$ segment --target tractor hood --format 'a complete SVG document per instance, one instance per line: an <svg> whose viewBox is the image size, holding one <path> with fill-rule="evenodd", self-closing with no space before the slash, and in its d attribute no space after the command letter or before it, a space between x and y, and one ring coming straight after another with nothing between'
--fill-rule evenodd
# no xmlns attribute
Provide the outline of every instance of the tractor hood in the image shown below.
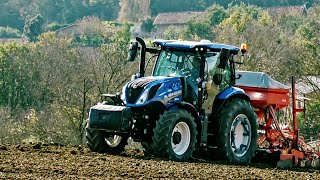
<svg viewBox="0 0 320 180"><path fill-rule="evenodd" d="M139 78L129 82L125 87L124 91L125 97L125 103L130 107L140 106L148 104L155 101L160 101L164 103L164 104L170 101L182 101L182 86L181 81L179 77L151 76Z"/></svg>

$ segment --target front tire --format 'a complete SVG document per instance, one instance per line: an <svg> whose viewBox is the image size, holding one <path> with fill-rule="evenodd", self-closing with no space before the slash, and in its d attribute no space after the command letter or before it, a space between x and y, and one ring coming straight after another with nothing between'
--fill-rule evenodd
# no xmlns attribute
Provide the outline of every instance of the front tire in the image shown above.
<svg viewBox="0 0 320 180"><path fill-rule="evenodd" d="M229 161L234 163L245 164L250 163L253 156L255 152L257 144L257 126L257 117L252 108L249 102L242 99L232 99L226 103L220 112L218 118L219 122L218 145L218 153L220 157L223 157Z"/></svg>
<svg viewBox="0 0 320 180"><path fill-rule="evenodd" d="M90 150L94 152L102 153L119 154L125 150L125 146L129 143L127 143L127 138L126 136L122 136L111 134L106 133L105 131L93 129L87 127L86 130L86 143Z"/></svg>
<svg viewBox="0 0 320 180"><path fill-rule="evenodd" d="M157 156L165 158L169 158L170 160L179 161L185 161L189 159L192 155L195 148L197 132L196 129L196 125L194 121L194 117L190 113L185 110L178 109L180 110L173 110L165 111L163 115L161 115L159 120L158 120L154 129L154 135L152 139L152 146L154 151Z"/></svg>

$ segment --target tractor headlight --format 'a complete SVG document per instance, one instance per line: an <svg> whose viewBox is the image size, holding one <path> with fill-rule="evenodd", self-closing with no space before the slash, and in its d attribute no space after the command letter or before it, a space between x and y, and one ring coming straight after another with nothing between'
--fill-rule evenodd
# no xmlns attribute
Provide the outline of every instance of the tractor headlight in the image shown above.
<svg viewBox="0 0 320 180"><path fill-rule="evenodd" d="M122 87L122 91L120 97L120 98L126 105L126 100L125 95L127 84Z"/></svg>
<svg viewBox="0 0 320 180"><path fill-rule="evenodd" d="M149 89L146 89L142 94L136 103L136 104L140 105L138 104L144 104L148 97Z"/></svg>

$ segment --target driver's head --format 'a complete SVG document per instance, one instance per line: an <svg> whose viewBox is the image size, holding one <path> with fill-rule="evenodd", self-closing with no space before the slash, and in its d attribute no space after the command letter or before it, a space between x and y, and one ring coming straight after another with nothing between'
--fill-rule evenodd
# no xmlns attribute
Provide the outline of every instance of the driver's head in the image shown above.
<svg viewBox="0 0 320 180"><path fill-rule="evenodd" d="M198 57L194 56L192 59L192 61L193 67L198 69L199 68L200 68L201 63L201 59Z"/></svg>

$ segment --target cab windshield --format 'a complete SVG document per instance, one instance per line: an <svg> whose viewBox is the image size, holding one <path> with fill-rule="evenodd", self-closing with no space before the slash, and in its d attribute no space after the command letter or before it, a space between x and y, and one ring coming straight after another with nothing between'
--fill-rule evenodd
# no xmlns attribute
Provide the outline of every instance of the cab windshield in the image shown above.
<svg viewBox="0 0 320 180"><path fill-rule="evenodd" d="M200 71L200 66L201 62L200 59L200 55L199 55L192 53L182 52L176 51L170 52L166 51L162 51L159 56L155 67L153 72L153 76L186 76L187 73L188 75L188 71L196 71L194 70ZM205 72L206 71L209 73L213 73L213 75L215 70L218 62L219 53L216 53L210 52L206 54Z"/></svg>

